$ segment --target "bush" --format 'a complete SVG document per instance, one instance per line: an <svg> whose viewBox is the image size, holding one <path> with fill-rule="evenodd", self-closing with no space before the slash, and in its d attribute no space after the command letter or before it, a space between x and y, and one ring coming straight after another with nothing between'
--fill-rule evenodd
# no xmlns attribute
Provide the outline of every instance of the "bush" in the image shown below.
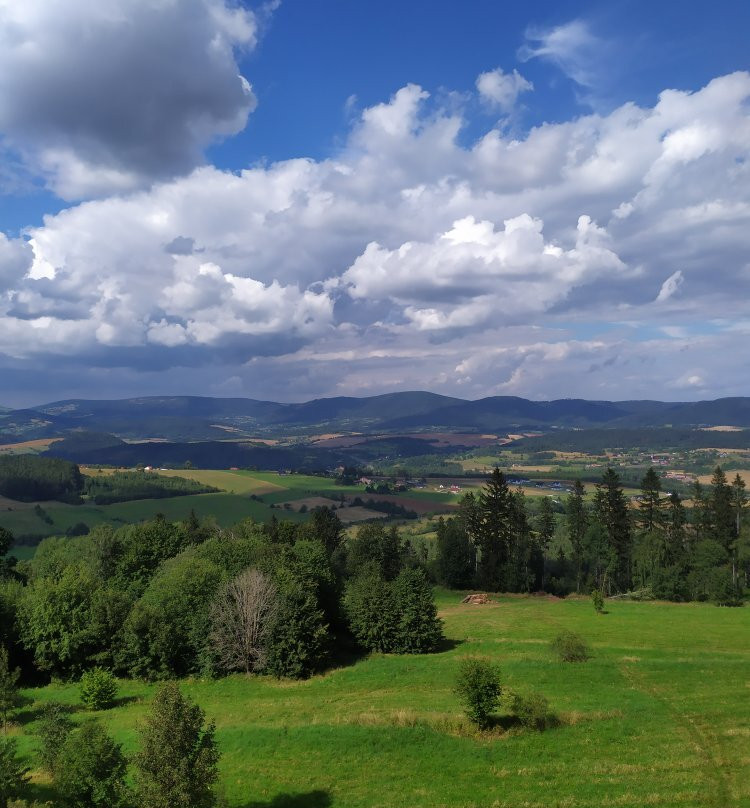
<svg viewBox="0 0 750 808"><path fill-rule="evenodd" d="M552 650L558 655L561 661L566 662L582 662L587 660L590 655L586 642L580 635L566 630L561 633L552 641L551 646Z"/></svg>
<svg viewBox="0 0 750 808"><path fill-rule="evenodd" d="M509 711L519 722L524 728L540 731L545 729L552 723L552 717L547 699L541 694L535 692L524 694L508 692L506 703Z"/></svg>
<svg viewBox="0 0 750 808"><path fill-rule="evenodd" d="M604 598L602 593L599 589L594 589L591 594L592 598L592 602L596 612L600 614L604 613Z"/></svg>
<svg viewBox="0 0 750 808"><path fill-rule="evenodd" d="M102 668L96 667L84 673L80 683L80 692L82 703L91 710L101 710L108 709L113 706L117 695L117 682L110 672Z"/></svg>
<svg viewBox="0 0 750 808"><path fill-rule="evenodd" d="M74 726L68 715L67 708L58 702L50 702L44 705L38 733L40 737L40 756L43 767L51 774L55 772L60 751Z"/></svg>
<svg viewBox="0 0 750 808"><path fill-rule="evenodd" d="M470 721L482 729L490 728L492 721L491 715L497 708L502 691L500 681L500 669L487 660L479 657L467 657L462 660L456 682L455 691L463 702L466 714Z"/></svg>

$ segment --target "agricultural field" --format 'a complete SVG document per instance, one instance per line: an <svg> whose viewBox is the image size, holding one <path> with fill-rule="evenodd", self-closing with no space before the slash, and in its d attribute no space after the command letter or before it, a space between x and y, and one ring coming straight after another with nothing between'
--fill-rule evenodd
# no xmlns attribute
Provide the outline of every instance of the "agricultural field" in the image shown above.
<svg viewBox="0 0 750 808"><path fill-rule="evenodd" d="M151 519L161 512L170 521L185 519L192 509L198 517L213 517L221 527L228 527L246 518L266 523L274 516L299 522L309 517L298 509L304 504L309 509L321 504L340 505L343 497L349 502L357 497L379 499L398 504L422 514L438 511L448 511L454 507L457 497L437 490L411 491L404 495L380 496L366 493L361 485L344 487L331 478L307 475L221 470L189 470L159 470L160 475L186 478L221 489L221 493L212 493L154 499L145 499L106 505L70 505L57 502L24 503L0 497L0 526L8 528L16 537L60 535L82 523L91 528L99 524L121 525ZM384 517L383 513L356 506L341 509L340 516L345 524ZM82 472L87 475L108 474L113 470L82 467ZM36 504L42 508L43 514L39 514Z"/></svg>
<svg viewBox="0 0 750 808"><path fill-rule="evenodd" d="M669 808L746 808L750 803L750 644L750 611L697 604L609 602L606 615L596 615L589 600L499 596L487 606L461 605L462 593L439 591L438 602L448 641L439 653L417 657L374 654L305 681L292 682L263 677L184 681L181 688L215 720L222 756L220 781L232 808L477 808L481 806L541 808L658 807ZM521 729L499 715L496 728L483 734L471 729L452 690L460 658L481 653L501 665L503 683L519 691L536 690L547 697L559 725L542 733ZM129 753L136 749L138 721L142 720L156 688L152 685L123 680L118 707L96 715ZM32 767L36 723L42 703L56 699L75 707L74 720L84 720L75 683L25 690L29 702L13 732ZM589 642L593 657L585 663L560 663L549 650L549 643L562 628L578 632ZM38 798L49 797L42 772L33 771Z"/></svg>

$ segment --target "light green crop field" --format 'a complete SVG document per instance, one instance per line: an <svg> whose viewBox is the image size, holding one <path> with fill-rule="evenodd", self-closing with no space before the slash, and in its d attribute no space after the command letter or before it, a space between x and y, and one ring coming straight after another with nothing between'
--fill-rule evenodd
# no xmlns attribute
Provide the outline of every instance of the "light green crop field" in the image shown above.
<svg viewBox="0 0 750 808"><path fill-rule="evenodd" d="M234 808L485 808L578 808L668 806L684 808L747 808L750 797L750 609L723 609L703 604L610 603L606 615L596 615L589 600L507 597L486 606L461 605L461 593L438 593L450 649L426 657L375 655L301 683L237 676L217 681L186 680L181 686L215 721L222 754L221 785ZM478 735L468 727L452 689L460 657L478 652L498 662L507 686L544 693L561 724L542 733L513 728ZM97 715L130 753L137 747L137 724L154 693L154 685L121 682L121 706ZM40 704L51 699L78 704L76 685L54 685L25 692L30 701L14 731L29 765L35 767L33 734ZM564 627L579 632L589 641L594 656L587 663L558 662L548 648L549 641ZM40 797L48 796L41 773L34 772Z"/></svg>

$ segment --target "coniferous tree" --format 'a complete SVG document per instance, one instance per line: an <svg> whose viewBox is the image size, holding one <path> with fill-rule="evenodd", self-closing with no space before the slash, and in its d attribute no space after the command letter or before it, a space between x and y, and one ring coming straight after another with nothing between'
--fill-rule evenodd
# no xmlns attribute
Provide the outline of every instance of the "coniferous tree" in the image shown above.
<svg viewBox="0 0 750 808"><path fill-rule="evenodd" d="M584 555L585 537L589 521L588 512L584 500L585 490L580 480L575 480L573 490L569 495L565 504L567 533L572 549L572 556L576 571L576 591L580 592L581 579Z"/></svg>
<svg viewBox="0 0 750 808"><path fill-rule="evenodd" d="M460 519L451 519L445 520L441 517L438 522L437 535L437 572L441 583L453 589L462 589L471 587L475 576L475 550Z"/></svg>
<svg viewBox="0 0 750 808"><path fill-rule="evenodd" d="M100 724L91 720L69 734L60 750L55 769L55 783L66 805L72 808L123 808L129 804L129 796L125 781L127 762L120 745L114 742Z"/></svg>
<svg viewBox="0 0 750 808"><path fill-rule="evenodd" d="M660 530L663 526L663 515L661 499L661 481L652 466L641 480L641 496L636 517L637 526L643 533L650 533Z"/></svg>
<svg viewBox="0 0 750 808"><path fill-rule="evenodd" d="M618 474L609 467L603 476L601 483L596 486L594 502L594 512L596 520L603 528L607 537L610 554L610 559L608 567L609 583L614 589L626 589L630 582L629 571L632 539L627 505Z"/></svg>
<svg viewBox="0 0 750 808"><path fill-rule="evenodd" d="M21 764L17 752L17 747L15 738L0 736L0 808L6 808L10 799L20 796L28 779L28 769Z"/></svg>
<svg viewBox="0 0 750 808"><path fill-rule="evenodd" d="M438 618L432 589L423 571L417 568L403 570L393 583L395 605L398 615L395 650L399 653L426 653L436 650L442 638L442 621Z"/></svg>
<svg viewBox="0 0 750 808"><path fill-rule="evenodd" d="M504 577L508 591L522 592L529 591L533 587L538 588L541 580L543 560L539 547L532 541L532 532L527 511L525 497L521 489L511 494L511 513L510 517L511 527L509 541L507 570Z"/></svg>
<svg viewBox="0 0 750 808"><path fill-rule="evenodd" d="M20 699L18 687L18 683L20 676L20 668L11 669L8 649L4 646L0 646L0 718L3 728L7 727L8 717L11 711L20 704Z"/></svg>
<svg viewBox="0 0 750 808"><path fill-rule="evenodd" d="M504 475L496 466L490 478L479 496L480 523L478 527L477 544L479 550L478 569L478 582L480 587L493 591L500 591L506 584L506 579L512 523L513 498Z"/></svg>
<svg viewBox="0 0 750 808"><path fill-rule="evenodd" d="M710 538L711 530L711 518L706 493L704 488L697 479L691 488L692 510L692 515L691 525L693 533L694 545L705 539Z"/></svg>
<svg viewBox="0 0 750 808"><path fill-rule="evenodd" d="M135 759L138 796L141 804L150 808L214 808L217 802L213 788L218 776L217 770L219 755L215 740L213 723L206 724L204 711L181 694L177 683L166 683L156 694L149 714L141 731L141 748Z"/></svg>
<svg viewBox="0 0 750 808"><path fill-rule="evenodd" d="M551 498L544 496L541 501L539 513L537 519L536 541L541 559L541 573L540 588L544 589L545 577L545 558L551 541L554 535L555 529L555 515L552 506Z"/></svg>
<svg viewBox="0 0 750 808"><path fill-rule="evenodd" d="M733 502L733 492L721 467L717 466L713 474L711 483L712 487L709 499L710 522L712 538L720 543L728 553L731 549L736 536L735 527L736 517Z"/></svg>
<svg viewBox="0 0 750 808"><path fill-rule="evenodd" d="M740 538L742 534L742 520L743 512L747 504L746 484L737 472L731 486L731 498L735 513L735 539L732 546L731 556L732 558L732 573L733 583L737 586L738 576L738 562Z"/></svg>

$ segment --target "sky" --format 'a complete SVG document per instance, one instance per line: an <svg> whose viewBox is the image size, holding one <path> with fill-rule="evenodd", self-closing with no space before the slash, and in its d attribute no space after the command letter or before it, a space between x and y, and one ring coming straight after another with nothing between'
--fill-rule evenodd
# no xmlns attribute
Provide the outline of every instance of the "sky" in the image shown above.
<svg viewBox="0 0 750 808"><path fill-rule="evenodd" d="M70 398L117 398L146 395L212 395L286 401L420 389L472 399L495 395L554 398L695 400L750 394L750 53L750 4L736 0L500 3L488 0L288 0L255 3L213 0L0 0L0 404L17 407Z"/></svg>

